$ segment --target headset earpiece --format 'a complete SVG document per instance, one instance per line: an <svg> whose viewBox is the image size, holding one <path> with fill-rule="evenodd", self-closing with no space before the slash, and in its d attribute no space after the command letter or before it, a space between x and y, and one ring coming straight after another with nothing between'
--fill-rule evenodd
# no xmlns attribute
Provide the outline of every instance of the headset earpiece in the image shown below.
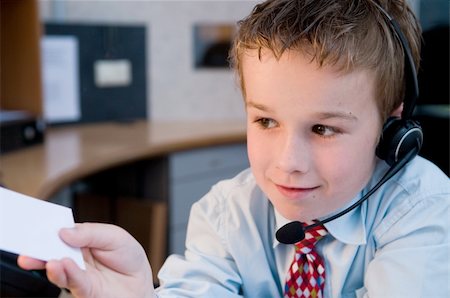
<svg viewBox="0 0 450 298"><path fill-rule="evenodd" d="M391 117L385 122L380 140L376 150L376 155L392 167L405 159L404 165L418 154L421 148L423 140L423 134L419 123L411 119L417 98L419 93L417 77L417 73L415 67L414 62L408 42L399 25L378 3L372 2L385 16L389 22L393 32L402 46L404 54L405 97L403 101L403 109L401 117ZM415 153L407 154L413 151Z"/></svg>
<svg viewBox="0 0 450 298"><path fill-rule="evenodd" d="M376 151L378 157L386 161L387 164L391 166L404 158L410 152L415 149L418 154L423 142L423 134L420 125L416 122L410 119L405 120L397 117L390 117L384 125L382 134L378 145ZM415 155L410 155L409 159L415 158Z"/></svg>

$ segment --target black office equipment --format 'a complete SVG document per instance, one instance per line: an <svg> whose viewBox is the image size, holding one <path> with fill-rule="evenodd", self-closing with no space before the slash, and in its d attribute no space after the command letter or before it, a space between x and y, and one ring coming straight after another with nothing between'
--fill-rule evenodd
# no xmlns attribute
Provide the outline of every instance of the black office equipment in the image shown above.
<svg viewBox="0 0 450 298"><path fill-rule="evenodd" d="M17 255L0 250L0 297L58 297L61 291L61 289L49 282L45 274L45 270L35 270L29 271L21 269L17 264Z"/></svg>
<svg viewBox="0 0 450 298"><path fill-rule="evenodd" d="M42 143L44 136L44 125L42 120L25 111L12 111L0 110L0 154L2 154L15 150L27 147L31 145Z"/></svg>

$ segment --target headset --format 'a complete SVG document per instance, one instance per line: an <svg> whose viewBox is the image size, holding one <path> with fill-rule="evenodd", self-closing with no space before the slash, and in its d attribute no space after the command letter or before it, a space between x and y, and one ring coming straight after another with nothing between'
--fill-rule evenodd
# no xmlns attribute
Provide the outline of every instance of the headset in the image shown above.
<svg viewBox="0 0 450 298"><path fill-rule="evenodd" d="M356 202L342 211L334 215L322 220L315 220L313 224L305 226L298 221L294 221L287 224L280 228L276 233L276 237L279 242L286 244L294 244L304 239L305 235L305 231L331 221L346 214L360 205L418 154L423 142L423 133L420 124L412 119L412 116L419 93L417 74L409 45L396 20L391 17L381 6L373 1L370 1L377 7L387 20L393 33L401 44L404 54L404 70L405 92L401 117L391 117L384 123L381 137L376 149L376 155L387 163L390 167L376 185L372 188L362 197Z"/></svg>

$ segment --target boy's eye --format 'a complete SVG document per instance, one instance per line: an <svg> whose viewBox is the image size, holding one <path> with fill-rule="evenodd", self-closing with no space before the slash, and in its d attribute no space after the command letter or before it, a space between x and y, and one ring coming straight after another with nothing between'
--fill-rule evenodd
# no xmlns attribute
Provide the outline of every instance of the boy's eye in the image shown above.
<svg viewBox="0 0 450 298"><path fill-rule="evenodd" d="M312 131L317 134L324 137L330 137L335 135L335 134L339 132L334 128L325 125L317 124L319 125L315 125L312 127Z"/></svg>
<svg viewBox="0 0 450 298"><path fill-rule="evenodd" d="M261 127L266 129L268 128L272 128L276 126L277 124L275 120L268 118L261 118L257 120L256 121Z"/></svg>

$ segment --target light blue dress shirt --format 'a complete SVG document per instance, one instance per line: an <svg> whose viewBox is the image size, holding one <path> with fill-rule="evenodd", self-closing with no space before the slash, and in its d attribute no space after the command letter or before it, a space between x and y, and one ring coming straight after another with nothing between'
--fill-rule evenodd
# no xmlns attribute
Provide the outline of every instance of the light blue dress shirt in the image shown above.
<svg viewBox="0 0 450 298"><path fill-rule="evenodd" d="M329 234L317 243L317 251L324 258L326 271L325 297L378 297L383 298L450 297L450 229L450 179L434 165L421 157L416 157L363 204L346 215L326 224ZM294 254L293 246L279 243L274 236L277 228L288 222L273 207L257 185L250 170L246 170L233 179L220 182L205 196L192 207L188 228L185 256L173 255L168 258L159 273L161 285L157 290L159 297L206 297L211 298L234 297L281 297L286 273ZM388 168L384 162L379 161L370 182L352 202L356 201L378 181Z"/></svg>

